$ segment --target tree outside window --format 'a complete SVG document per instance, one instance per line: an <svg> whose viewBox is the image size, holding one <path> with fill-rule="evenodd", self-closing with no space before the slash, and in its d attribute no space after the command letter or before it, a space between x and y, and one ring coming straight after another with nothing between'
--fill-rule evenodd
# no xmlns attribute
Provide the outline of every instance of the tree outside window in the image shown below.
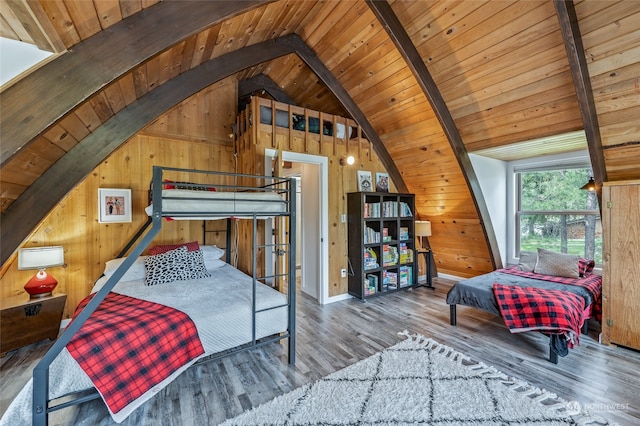
<svg viewBox="0 0 640 426"><path fill-rule="evenodd" d="M520 251L535 251L538 247L562 253L576 254L589 259L594 259L598 265L602 263L602 231L596 193L580 189L592 174L588 167L557 170L534 170L517 172L518 190L518 207L516 215L518 246Z"/></svg>

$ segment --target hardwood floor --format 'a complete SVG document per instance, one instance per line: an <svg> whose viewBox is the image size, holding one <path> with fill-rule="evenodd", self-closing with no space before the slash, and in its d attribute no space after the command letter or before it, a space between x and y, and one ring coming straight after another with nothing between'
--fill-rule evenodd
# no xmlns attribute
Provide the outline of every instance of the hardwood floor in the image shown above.
<svg viewBox="0 0 640 426"><path fill-rule="evenodd" d="M640 383L638 376L640 353L629 349L601 345L597 341L598 332L590 329L589 336L582 336L580 344L556 365L548 362L548 338L538 333L510 334L499 318L472 308L458 307L458 327L449 326L449 309L445 302L446 293L453 283L444 279L434 279L436 290L421 288L372 299L364 303L353 299L322 306L304 295L298 296L297 329L297 361L295 366L288 366L286 359L286 343L268 345L262 348L230 356L217 361L191 368L127 419L122 425L213 425L302 385L352 364L402 340L397 333L404 330L425 335L513 376L555 393L562 398L589 406L592 412L623 425L640 424ZM34 365L51 344L43 342L10 353L0 361L0 412L4 413L9 403L29 378ZM50 424L87 425L114 425L101 399L57 412L52 415Z"/></svg>

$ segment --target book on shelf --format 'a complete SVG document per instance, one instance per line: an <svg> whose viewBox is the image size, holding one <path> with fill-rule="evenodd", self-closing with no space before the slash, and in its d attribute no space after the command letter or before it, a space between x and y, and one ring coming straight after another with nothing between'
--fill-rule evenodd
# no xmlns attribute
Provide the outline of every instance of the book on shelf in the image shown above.
<svg viewBox="0 0 640 426"><path fill-rule="evenodd" d="M409 232L408 227L400 227L399 230L399 240L409 240Z"/></svg>
<svg viewBox="0 0 640 426"><path fill-rule="evenodd" d="M413 215L408 203L404 202L400 202L400 217L412 217Z"/></svg>
<svg viewBox="0 0 640 426"><path fill-rule="evenodd" d="M375 294L377 292L378 284L378 276L374 274L367 274L365 280L364 292L366 296Z"/></svg>
<svg viewBox="0 0 640 426"><path fill-rule="evenodd" d="M364 263L363 267L365 270L374 269L379 267L377 256L374 250L370 248L365 248L364 251Z"/></svg>
<svg viewBox="0 0 640 426"><path fill-rule="evenodd" d="M372 228L368 227L365 227L364 240L364 244L379 243L380 241L380 232L378 232Z"/></svg>
<svg viewBox="0 0 640 426"><path fill-rule="evenodd" d="M383 287L390 290L393 289L397 289L398 287L398 273L394 271L383 271Z"/></svg>
<svg viewBox="0 0 640 426"><path fill-rule="evenodd" d="M389 266L393 266L397 264L399 260L399 256L397 247L390 245L385 244L383 247L383 266L385 267Z"/></svg>
<svg viewBox="0 0 640 426"><path fill-rule="evenodd" d="M411 266L401 266L399 270L399 283L400 287L404 287L412 285L413 281L413 267Z"/></svg>
<svg viewBox="0 0 640 426"><path fill-rule="evenodd" d="M388 231L390 230L386 227L383 228L382 237L382 241L385 242L390 242L392 239Z"/></svg>
<svg viewBox="0 0 640 426"><path fill-rule="evenodd" d="M363 209L364 217L367 218L375 218L380 217L380 203L364 203L363 205Z"/></svg>
<svg viewBox="0 0 640 426"><path fill-rule="evenodd" d="M407 243L400 242L399 247L399 263L401 264L412 263L413 261L413 250L409 248L408 249Z"/></svg>

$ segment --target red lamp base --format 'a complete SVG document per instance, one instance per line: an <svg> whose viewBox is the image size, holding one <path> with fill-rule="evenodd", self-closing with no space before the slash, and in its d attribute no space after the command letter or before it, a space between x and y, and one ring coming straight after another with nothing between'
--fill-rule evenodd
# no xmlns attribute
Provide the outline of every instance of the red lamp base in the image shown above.
<svg viewBox="0 0 640 426"><path fill-rule="evenodd" d="M44 271L40 271L35 275L25 284L24 288L27 293L33 298L51 296L53 290L57 285L58 283L56 279Z"/></svg>

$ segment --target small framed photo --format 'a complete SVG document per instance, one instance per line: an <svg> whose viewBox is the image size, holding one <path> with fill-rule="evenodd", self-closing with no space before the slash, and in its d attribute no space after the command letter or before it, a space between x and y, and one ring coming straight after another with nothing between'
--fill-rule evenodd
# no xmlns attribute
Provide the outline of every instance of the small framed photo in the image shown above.
<svg viewBox="0 0 640 426"><path fill-rule="evenodd" d="M371 171L366 171L358 170L357 174L358 178L358 190L361 192L369 192L373 191L372 176Z"/></svg>
<svg viewBox="0 0 640 426"><path fill-rule="evenodd" d="M389 177L388 173L376 172L376 191L379 192L389 192Z"/></svg>
<svg viewBox="0 0 640 426"><path fill-rule="evenodd" d="M99 188L98 191L98 200L99 210L98 223L124 223L132 221L131 200L131 189Z"/></svg>

